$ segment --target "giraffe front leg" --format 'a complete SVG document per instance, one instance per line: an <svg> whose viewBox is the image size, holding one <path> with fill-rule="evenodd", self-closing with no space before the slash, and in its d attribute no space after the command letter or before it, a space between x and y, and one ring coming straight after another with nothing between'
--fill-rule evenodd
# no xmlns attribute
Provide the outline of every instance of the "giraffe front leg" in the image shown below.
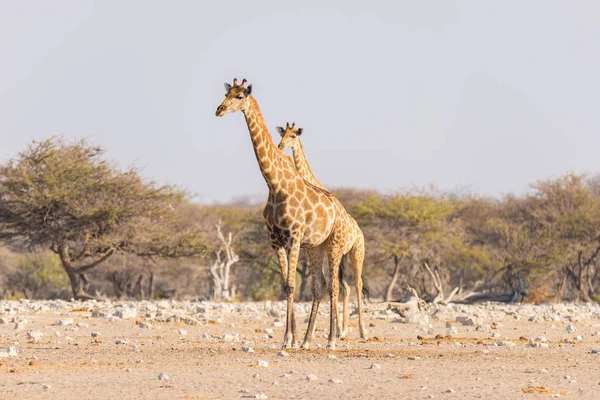
<svg viewBox="0 0 600 400"><path fill-rule="evenodd" d="M316 248L306 249L306 253L309 259L312 278L312 287L311 285L313 300L309 320L305 337L301 347L304 349L309 349L311 342L314 338L316 319L321 298L323 297L323 291L326 286L326 282L323 274L324 246L320 246Z"/></svg>
<svg viewBox="0 0 600 400"><path fill-rule="evenodd" d="M278 257L281 270L282 274L282 279L284 283L284 293L287 297L286 289L287 285L286 285L288 274L288 259L286 249L283 247L274 247L274 250ZM289 311L289 306L286 315L286 327L284 337L283 346L284 348L288 346L288 342L290 345L292 341L292 328L289 323L290 318Z"/></svg>
<svg viewBox="0 0 600 400"><path fill-rule="evenodd" d="M328 251L328 256L330 275L330 284L329 288L330 302L330 327L329 338L327 347L335 351L336 343L336 322L338 318L338 304L339 282L339 267L341 259L341 255L337 246L332 246Z"/></svg>
<svg viewBox="0 0 600 400"><path fill-rule="evenodd" d="M291 242L288 259L288 264L287 277L285 281L285 286L284 290L287 298L287 323L286 336L284 342L284 347L298 347L297 334L297 329L294 308L294 299L295 287L296 273L301 241L298 238L292 237Z"/></svg>

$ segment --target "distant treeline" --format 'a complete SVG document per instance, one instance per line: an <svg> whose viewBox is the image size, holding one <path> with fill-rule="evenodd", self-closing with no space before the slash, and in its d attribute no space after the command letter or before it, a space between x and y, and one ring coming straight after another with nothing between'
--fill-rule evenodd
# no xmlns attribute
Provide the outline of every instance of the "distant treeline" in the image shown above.
<svg viewBox="0 0 600 400"><path fill-rule="evenodd" d="M27 150L0 166L0 238L6 245L0 249L0 296L27 298L106 296L138 298L207 298L215 296L216 261L226 262L224 250L227 235L231 232L230 250L236 255L230 266L230 290L237 300L282 298L282 283L278 262L269 245L262 217L262 207L241 202L208 206L191 203L185 191L141 180L135 170L120 171L102 159L102 151L83 142L71 143L54 138L33 144ZM436 289L425 264L437 271L447 293L456 287L477 291L507 291L519 280L526 282L529 289L525 301L600 301L600 277L598 263L600 252L600 178L567 174L559 178L538 182L523 196L507 195L500 199L462 193L444 193L431 188L387 194L355 189L338 189L333 192L360 224L366 239L365 281L373 296L390 300L404 296L408 284L424 296L434 296ZM310 299L310 276L306 258L302 251L297 276L298 297L303 300ZM224 235L217 236L217 224Z"/></svg>

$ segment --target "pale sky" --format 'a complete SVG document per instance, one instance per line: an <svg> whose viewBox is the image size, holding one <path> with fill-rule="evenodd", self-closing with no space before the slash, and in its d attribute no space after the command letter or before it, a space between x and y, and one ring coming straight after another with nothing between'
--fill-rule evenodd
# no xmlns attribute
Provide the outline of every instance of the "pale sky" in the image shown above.
<svg viewBox="0 0 600 400"><path fill-rule="evenodd" d="M600 1L295 1L42 1L0 0L0 163L24 149L29 141L56 135L84 137L108 150L106 156L124 166L143 166L143 175L161 182L181 185L198 194L198 202L224 201L246 195L266 199L267 190L255 159L242 113L217 118L213 113L224 97L224 84L235 77L248 79L271 132L277 141L275 126L291 121L304 128L303 140L307 157L317 178L330 188L353 187L391 191L434 184L443 189L464 188L480 194L497 196L509 192L521 193L533 182L570 172L591 173L600 172Z"/></svg>

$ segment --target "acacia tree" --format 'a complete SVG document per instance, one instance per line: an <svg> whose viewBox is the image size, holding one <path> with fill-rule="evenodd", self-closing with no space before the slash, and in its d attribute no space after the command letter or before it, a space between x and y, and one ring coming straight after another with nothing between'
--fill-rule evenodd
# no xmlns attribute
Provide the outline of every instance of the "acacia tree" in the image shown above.
<svg viewBox="0 0 600 400"><path fill-rule="evenodd" d="M463 244L463 231L459 221L452 218L454 207L452 203L443 197L430 194L417 194L407 193L388 196L369 195L364 201L358 203L352 210L370 242L375 244L380 258L391 261L392 267L389 280L385 292L386 302L391 300L402 269L428 261L439 264L443 261L441 255L455 250Z"/></svg>
<svg viewBox="0 0 600 400"><path fill-rule="evenodd" d="M192 229L179 211L179 206L185 204L185 192L172 186L160 186L143 180L134 167L123 171L102 158L103 150L87 144L84 140L68 142L60 138L54 137L46 140L32 142L27 149L0 167L0 240L5 242L18 241L31 248L46 247L58 255L70 281L74 297L80 299L90 298L88 280L85 273L117 253L129 253L147 257L175 257L196 255L204 250L203 239L196 229Z"/></svg>

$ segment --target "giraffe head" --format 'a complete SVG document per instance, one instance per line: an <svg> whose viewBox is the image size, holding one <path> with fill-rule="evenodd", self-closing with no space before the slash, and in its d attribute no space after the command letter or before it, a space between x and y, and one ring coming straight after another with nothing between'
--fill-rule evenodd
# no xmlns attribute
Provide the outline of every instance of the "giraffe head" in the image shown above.
<svg viewBox="0 0 600 400"><path fill-rule="evenodd" d="M282 150L289 148L294 148L299 141L299 136L303 133L303 128L296 128L295 123L293 123L290 127L289 123L286 123L286 128L280 127L276 127L277 131L281 136L281 140L278 146Z"/></svg>
<svg viewBox="0 0 600 400"><path fill-rule="evenodd" d="M248 107L249 101L249 97L252 91L252 85L245 86L246 81L244 78L238 86L237 78L233 80L233 86L228 83L225 83L225 88L227 92L225 96L225 99L217 109L216 116L220 117L230 112L242 111Z"/></svg>

